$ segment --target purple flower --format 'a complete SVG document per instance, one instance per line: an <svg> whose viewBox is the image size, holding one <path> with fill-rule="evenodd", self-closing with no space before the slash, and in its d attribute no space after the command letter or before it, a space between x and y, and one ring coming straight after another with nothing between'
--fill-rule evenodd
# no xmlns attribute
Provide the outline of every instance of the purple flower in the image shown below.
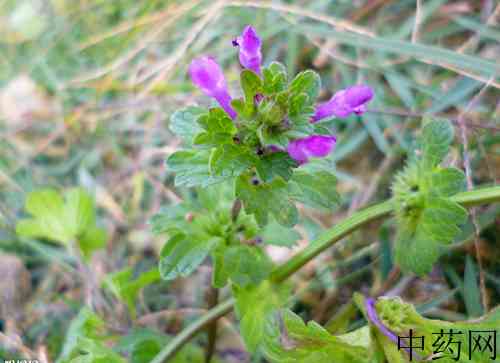
<svg viewBox="0 0 500 363"><path fill-rule="evenodd" d="M232 41L233 46L239 46L239 59L242 66L251 70L258 74L262 73L260 69L262 60L261 47L261 40L252 26L246 26L243 31L242 35L238 37Z"/></svg>
<svg viewBox="0 0 500 363"><path fill-rule="evenodd" d="M364 85L355 85L335 93L329 101L320 104L316 106L316 110L311 122L315 122L324 118L332 116L341 117L346 117L353 113L360 115L366 111L366 103L370 101L373 97L374 93L371 87Z"/></svg>
<svg viewBox="0 0 500 363"><path fill-rule="evenodd" d="M365 305L368 318L372 324L376 326L382 333L392 341L397 343L398 341L397 335L387 328L382 322L379 318L375 308L375 300L372 298L367 298L365 301Z"/></svg>
<svg viewBox="0 0 500 363"><path fill-rule="evenodd" d="M371 323L375 326L388 338L395 343L398 344L399 341L398 336L383 324L378 315L375 306L375 300L372 298L366 298L365 302L365 306L368 319ZM415 352L411 352L410 348L402 348L412 356L416 357L419 359L421 359L420 355Z"/></svg>
<svg viewBox="0 0 500 363"><path fill-rule="evenodd" d="M333 149L335 145L336 141L335 136L321 135L314 135L294 140L290 142L287 148L287 151L290 156L300 164L306 163L310 157L324 157L328 155Z"/></svg>
<svg viewBox="0 0 500 363"><path fill-rule="evenodd" d="M204 57L197 58L192 61L189 68L189 73L193 83L199 88L208 96L214 98L232 119L236 118L237 114L230 104L232 99L228 91L226 82L221 68L213 58L208 56L202 56Z"/></svg>

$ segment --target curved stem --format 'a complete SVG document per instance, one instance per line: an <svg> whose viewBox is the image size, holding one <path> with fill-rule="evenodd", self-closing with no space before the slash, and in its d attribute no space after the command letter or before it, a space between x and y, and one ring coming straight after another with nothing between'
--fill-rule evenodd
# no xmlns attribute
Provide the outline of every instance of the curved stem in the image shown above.
<svg viewBox="0 0 500 363"><path fill-rule="evenodd" d="M211 323L228 313L232 310L234 303L234 299L232 298L221 303L209 311L185 329L167 344L155 357L150 363L162 363L173 357L184 345L200 331Z"/></svg>
<svg viewBox="0 0 500 363"><path fill-rule="evenodd" d="M344 237L360 227L377 219L388 216L393 210L394 204L392 199L361 210L353 214L338 224L322 233L319 238L309 244L309 246L275 269L271 276L272 282L281 282L285 280L319 254L333 245ZM231 298L212 309L189 326L178 335L171 341L163 349L150 363L164 363L170 358L185 344L200 331L212 322L216 320L232 310L235 302L234 298ZM452 200L466 207L471 207L477 205L491 203L500 201L500 186L493 186L460 193L452 197Z"/></svg>
<svg viewBox="0 0 500 363"><path fill-rule="evenodd" d="M276 269L272 274L271 279L275 282L280 282L285 280L291 275L298 270L315 257L341 239L363 225L370 222L387 215L391 213L393 209L393 200L388 201L363 209L353 214L336 225L332 228L327 230L323 233L314 241L309 244L306 248L295 255L290 259Z"/></svg>

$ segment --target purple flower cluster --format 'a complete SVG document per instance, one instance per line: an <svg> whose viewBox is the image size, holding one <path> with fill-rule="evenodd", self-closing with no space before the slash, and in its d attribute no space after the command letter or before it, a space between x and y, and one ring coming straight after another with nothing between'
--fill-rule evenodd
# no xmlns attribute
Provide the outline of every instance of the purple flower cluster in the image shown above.
<svg viewBox="0 0 500 363"><path fill-rule="evenodd" d="M213 58L205 56L193 60L189 69L192 82L208 96L214 98L233 120L238 116L231 104L231 97L228 91L227 86L222 70ZM317 105L310 122L314 123L329 117L347 117L353 113L360 115L366 111L366 105L373 97L373 90L367 85L356 85L339 91L328 101ZM337 139L332 135L312 135L307 137L292 140L287 147L288 154L300 164L306 163L311 157L326 157L334 148ZM239 48L239 59L242 66L260 75L262 62L261 40L252 26L246 26L240 36L233 40L233 45Z"/></svg>

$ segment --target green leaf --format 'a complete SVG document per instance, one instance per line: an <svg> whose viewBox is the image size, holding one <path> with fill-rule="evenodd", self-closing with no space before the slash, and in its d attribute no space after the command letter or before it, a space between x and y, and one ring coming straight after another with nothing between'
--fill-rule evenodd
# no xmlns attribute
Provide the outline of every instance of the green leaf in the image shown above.
<svg viewBox="0 0 500 363"><path fill-rule="evenodd" d="M179 277L185 277L191 274L203 261L220 240L217 238L211 238L207 240L196 238L192 235L179 234L174 236L166 243L161 252L159 266L159 270L162 278L166 280L172 280Z"/></svg>
<svg viewBox="0 0 500 363"><path fill-rule="evenodd" d="M287 74L286 69L281 63L277 62L272 62L268 67L263 69L263 77L264 81L263 84L263 88L264 94L269 95L284 91L287 85Z"/></svg>
<svg viewBox="0 0 500 363"><path fill-rule="evenodd" d="M453 128L447 120L430 120L424 125L420 139L420 142L422 146L422 156L424 169L428 169L437 166L444 158L448 153L450 145L453 140L454 134Z"/></svg>
<svg viewBox="0 0 500 363"><path fill-rule="evenodd" d="M289 110L288 114L289 118L292 122L294 127L292 130L295 134L296 137L308 136L314 128L314 125L310 123L310 119L314 112L314 108L310 99L305 92L290 96L289 101L288 110ZM298 131L302 134L297 134Z"/></svg>
<svg viewBox="0 0 500 363"><path fill-rule="evenodd" d="M295 161L285 152L272 152L274 153L267 154L259 158L258 163L256 169L260 179L266 182L271 182L274 178L279 176L285 180L289 180L292 176L293 170L297 165Z"/></svg>
<svg viewBox="0 0 500 363"><path fill-rule="evenodd" d="M234 142L233 138L237 131L235 125L225 112L220 108L212 108L208 113L203 115L198 118L198 124L202 127L204 131L196 135L193 141L194 145L202 145L215 146Z"/></svg>
<svg viewBox="0 0 500 363"><path fill-rule="evenodd" d="M464 190L466 185L464 172L455 168L443 168L438 165L445 158L453 138L453 129L447 121L439 120L430 120L425 124L419 141L421 148L421 154L414 158L401 173L397 175L392 187L396 203L396 213L398 228L395 250L396 261L404 271L412 271L419 275L428 273L441 254L444 246L452 242L460 232L459 226L465 222L467 217L467 211L448 197Z"/></svg>
<svg viewBox="0 0 500 363"><path fill-rule="evenodd" d="M241 174L257 163L257 157L246 147L239 145L226 144L213 149L209 161L209 169L212 175L219 177L234 177Z"/></svg>
<svg viewBox="0 0 500 363"><path fill-rule="evenodd" d="M465 175L463 171L455 168L440 168L432 173L430 177L429 186L431 188L431 192L437 195L442 196L448 197L456 194L465 190L466 188L466 179Z"/></svg>
<svg viewBox="0 0 500 363"><path fill-rule="evenodd" d="M60 361L60 363L127 363L125 359L109 348L102 342L82 337L78 337L77 342L77 346L73 352L69 355L68 359Z"/></svg>
<svg viewBox="0 0 500 363"><path fill-rule="evenodd" d="M172 115L170 119L170 124L169 126L170 130L183 139L188 145L191 144L193 139L195 135L202 131L202 128L198 125L197 121L200 116L207 113L207 110L204 108L193 106L188 106L188 107L175 111Z"/></svg>
<svg viewBox="0 0 500 363"><path fill-rule="evenodd" d="M274 220L264 227L262 234L262 239L265 244L281 246L288 247L293 247L296 243L301 237L299 233L293 229L284 227L278 223L277 224Z"/></svg>
<svg viewBox="0 0 500 363"><path fill-rule="evenodd" d="M142 328L135 328L129 333L120 339L114 349L120 352L127 353L130 363L138 363L151 362L155 356L159 353L162 348L171 341L172 337L150 329ZM172 363L204 363L204 350L196 344L187 344L168 361ZM222 363L218 358L213 357L210 363Z"/></svg>
<svg viewBox="0 0 500 363"><path fill-rule="evenodd" d="M308 102L313 104L318 96L321 88L321 80L318 74L311 70L307 70L298 74L292 81L289 87L289 90L292 95L296 95L304 93L308 96Z"/></svg>
<svg viewBox="0 0 500 363"><path fill-rule="evenodd" d="M429 273L442 251L443 246L452 242L455 237L460 233L459 225L465 223L467 216L467 211L458 204L444 198L430 198L426 203L424 208L420 210L410 210L398 223L398 233L396 242L395 253L396 262L399 264L403 271L411 271L419 275L423 275Z"/></svg>
<svg viewBox="0 0 500 363"><path fill-rule="evenodd" d="M107 239L107 233L102 229L94 226L88 228L81 236L78 240L78 245L83 255L86 259L90 259L93 252L97 250L105 247Z"/></svg>
<svg viewBox="0 0 500 363"><path fill-rule="evenodd" d="M225 252L227 248L221 244L217 245L212 251L211 255L213 268L212 279L212 285L216 288L223 288L227 284L229 277L229 269L226 268L225 263Z"/></svg>
<svg viewBox="0 0 500 363"><path fill-rule="evenodd" d="M249 214L253 214L260 226L266 225L268 221L268 213L272 214L278 222L284 226L290 227L296 224L298 219L298 213L296 207L289 198L287 184L282 178L277 177L271 182L267 183L257 182L248 175L243 173L236 181L235 189L236 197L242 200L245 210Z"/></svg>
<svg viewBox="0 0 500 363"><path fill-rule="evenodd" d="M103 286L110 290L115 296L126 304L132 317L135 317L135 301L141 289L151 284L160 280L160 275L158 269L156 267L149 271L141 273L138 277L134 279L133 268L127 268L123 270L109 274L105 278L103 282Z"/></svg>
<svg viewBox="0 0 500 363"><path fill-rule="evenodd" d="M235 311L240 321L240 332L247 348L252 353L256 351L263 342L268 324L274 325L277 324L276 317L276 313L285 303L289 295L289 287L285 284L273 285L267 279L260 284L261 285L244 288L233 287L233 292L236 299Z"/></svg>
<svg viewBox="0 0 500 363"><path fill-rule="evenodd" d="M258 248L244 245L237 245L235 246L231 246L226 249L224 255L224 266L227 275L233 283L240 287L246 287L250 285L256 285L269 276L272 269L272 263L264 252Z"/></svg>
<svg viewBox="0 0 500 363"><path fill-rule="evenodd" d="M198 186L205 187L209 185L219 183L225 180L225 177L215 176L211 175L209 171L209 150L181 150L172 154L167 160L167 165L170 171L175 172L175 186L184 186L189 187Z"/></svg>
<svg viewBox="0 0 500 363"><path fill-rule="evenodd" d="M478 281L478 272L476 267L471 256L467 255L466 259L464 277L464 300L467 311L470 317L479 317L484 313L482 304L481 299L480 291L481 291Z"/></svg>
<svg viewBox="0 0 500 363"><path fill-rule="evenodd" d="M65 341L61 352L57 362L69 361L69 359L73 351L77 349L79 344L78 339L81 338L88 338L94 340L100 339L104 334L104 328L105 324L103 320L94 313L89 308L85 307L80 310L78 315L72 320L66 333Z"/></svg>
<svg viewBox="0 0 500 363"><path fill-rule="evenodd" d="M94 251L103 247L106 241L106 234L103 230L96 227L95 214L95 208L93 199L82 188L74 188L65 192L64 199L56 190L49 189L31 192L28 196L26 202L26 210L34 217L30 219L23 219L19 221L16 227L17 234L21 236L37 238L45 238L55 242L58 242L69 247L73 242L77 243L81 250L84 257L89 258Z"/></svg>
<svg viewBox="0 0 500 363"><path fill-rule="evenodd" d="M130 358L130 363L139 363L151 361L158 353L165 344L169 341L169 337L161 333L145 328L135 328L129 333L120 339L115 349L121 352L127 352Z"/></svg>
<svg viewBox="0 0 500 363"><path fill-rule="evenodd" d="M286 114L286 110L278 103L271 99L263 99L258 106L258 118L262 124L271 127L281 124Z"/></svg>
<svg viewBox="0 0 500 363"><path fill-rule="evenodd" d="M176 205L162 207L157 214L150 219L153 234L161 234L165 233L172 236L176 234L183 233L190 228L189 223L186 219L186 215L192 211L193 207L188 203L180 203Z"/></svg>
<svg viewBox="0 0 500 363"><path fill-rule="evenodd" d="M369 333L367 329L361 330L342 336L333 336L329 332L313 321L305 324L301 318L289 310L285 310L282 319L283 322L281 331L277 329L268 329L268 335L266 339L265 352L266 358L272 362L287 363L328 363L332 362L339 363L367 363L372 361L370 359L371 353L369 349L370 339Z"/></svg>
<svg viewBox="0 0 500 363"><path fill-rule="evenodd" d="M312 161L303 165L299 168L295 169L289 186L291 198L310 206L318 208L333 209L339 202L339 196L336 190L336 178L329 168L322 163L319 159L318 161Z"/></svg>
<svg viewBox="0 0 500 363"><path fill-rule="evenodd" d="M254 102L254 98L256 94L263 92L263 83L261 79L257 74L250 70L246 69L241 72L240 77L240 82L245 98L246 104L253 106Z"/></svg>

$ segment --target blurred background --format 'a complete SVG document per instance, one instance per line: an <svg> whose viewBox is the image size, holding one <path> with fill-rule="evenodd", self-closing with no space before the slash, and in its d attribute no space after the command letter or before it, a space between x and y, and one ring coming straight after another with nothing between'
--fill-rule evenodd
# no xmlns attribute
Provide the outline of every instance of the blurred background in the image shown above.
<svg viewBox="0 0 500 363"><path fill-rule="evenodd" d="M302 223L296 228L302 237L298 249L324 229L360 207L389 197L392 175L403 166L424 114L447 118L456 125L457 141L450 163L462 168L465 154L471 163L467 170L474 185L497 183L500 176L500 26L500 3L496 0L407 0L213 1L141 0L0 0L0 361L9 357L30 356L53 362L62 350L68 326L83 304L82 276L74 271L71 254L50 242L16 237L15 224L22 215L26 194L46 186L61 190L79 185L94 193L98 210L98 224L108 232L106 249L93 257L90 272L98 283L109 274L131 266L135 276L154 267L165 238L153 235L147 221L164 205L176 204L186 192L174 189L172 174L167 171L163 160L181 144L169 131L169 117L176 108L195 103L208 105L210 101L190 84L186 68L193 57L208 53L223 65L230 88L238 83L240 66L230 41L251 23L262 37L265 65L276 59L284 63L290 76L309 67L320 73L323 83L322 100L351 84L362 82L374 87L376 95L366 114L337 121L338 144L335 153L342 204L337 211L327 214L302 208ZM477 236L470 222L459 240L428 278L401 277L392 265L390 246L393 239L393 222L377 223L349 236L349 246L324 253L294 277L293 310L324 325L348 303L354 291L400 295L417 306L425 315L453 320L483 315L477 276L479 271L474 241L477 237L491 307L500 303L500 206L479 207L476 220L482 232ZM109 333L124 336L135 327L146 326L173 335L205 311L204 290L209 278L209 264L187 280L151 284L138 294L136 318L129 316L124 304L107 297L115 305ZM248 361L233 317L227 317L217 347L220 361ZM280 262L295 250L273 248L269 252ZM187 361L198 362L196 347L205 343L200 335Z"/></svg>

